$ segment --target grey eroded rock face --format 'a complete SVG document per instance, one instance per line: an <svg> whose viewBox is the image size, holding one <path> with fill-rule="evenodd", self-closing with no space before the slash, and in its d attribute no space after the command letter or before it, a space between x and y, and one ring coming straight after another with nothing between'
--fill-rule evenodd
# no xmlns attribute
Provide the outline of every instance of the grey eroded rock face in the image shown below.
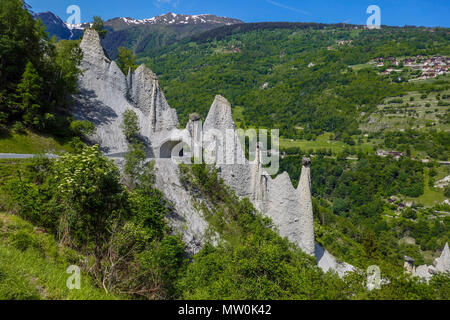
<svg viewBox="0 0 450 320"><path fill-rule="evenodd" d="M353 266L344 262L339 261L326 250L317 243L315 246L315 256L319 267L325 272L332 270L336 271L339 276L342 277L347 273L356 270Z"/></svg>
<svg viewBox="0 0 450 320"><path fill-rule="evenodd" d="M199 212L194 207L193 199L189 193L183 186L179 179L179 168L177 164L170 159L155 159L155 168L159 174L156 175L156 186L174 206L176 210L170 214L168 218L171 226L175 231L180 233L190 252L195 253L200 250L204 242L205 232L208 227L207 223Z"/></svg>
<svg viewBox="0 0 450 320"><path fill-rule="evenodd" d="M311 160L308 158L303 158L303 165L300 179L299 184L297 188L297 193L299 198L300 206L300 238L302 242L301 247L303 248L307 248L307 253L313 255L315 250L314 233L313 208L312 202L311 185L311 177L310 168Z"/></svg>
<svg viewBox="0 0 450 320"><path fill-rule="evenodd" d="M77 119L93 121L97 129L96 133L92 138L92 142L97 143L108 154L115 154L119 157L127 152L128 146L121 127L123 113L127 110L133 110L138 116L141 130L140 135L149 147L149 156L159 156L163 144L174 137L179 140L185 139L186 131L177 130L178 121L176 111L169 106L160 88L156 75L145 66L141 66L133 73L126 77L114 61L110 60L103 51L98 34L93 30L87 29L80 45L84 55L81 65L83 72L79 79L79 93L75 98L73 113ZM200 249L207 226L200 213L193 207L191 199L180 183L177 170L178 166L169 159L158 159L155 163L157 181L156 185L173 204L175 210L168 218L169 222L173 229L181 233L190 253L195 253ZM116 163L123 167L123 159L115 158Z"/></svg>
<svg viewBox="0 0 450 320"><path fill-rule="evenodd" d="M296 244L304 251L310 255L314 255L314 231L310 184L310 173L309 162L306 162L302 169L301 179L297 191L293 186L288 174L285 172L279 175L274 180L264 169L262 163L261 149L257 148L255 160L251 162L246 159L232 116L231 104L223 96L216 96L204 124L204 130L207 136L209 130L218 130L222 136L229 136L222 142L204 137L205 145L213 147L206 147L208 151L206 156L217 162L223 179L235 191L238 196L250 198L257 209L272 219L281 236L286 237L292 242ZM220 150L227 150L221 153ZM230 149L230 140L232 145Z"/></svg>
<svg viewBox="0 0 450 320"><path fill-rule="evenodd" d="M134 106L141 110L143 114L147 117L147 128L146 132L150 134L154 132L167 131L172 130L178 126L178 119L176 111L169 106L159 85L156 75L149 69L146 66L142 65L134 72L129 72L127 80L129 91L129 96Z"/></svg>
<svg viewBox="0 0 450 320"><path fill-rule="evenodd" d="M154 159L155 167L155 177L156 175L155 187L163 193L165 197L174 207L169 209L169 214L166 218L174 233L180 235L185 243L189 254L195 254L201 249L205 239L206 231L208 227L207 223L203 218L202 214L195 209L193 200L190 194L183 186L179 178L179 168L177 164L170 159ZM110 157L121 170L125 165L125 160L121 157Z"/></svg>
<svg viewBox="0 0 450 320"><path fill-rule="evenodd" d="M436 270L439 272L450 272L450 252L448 243L446 243L440 257L437 262L436 266Z"/></svg>
<svg viewBox="0 0 450 320"><path fill-rule="evenodd" d="M433 266L422 265L417 267L412 275L428 280L435 274L440 273L450 272L450 250L447 242L439 258L435 259Z"/></svg>
<svg viewBox="0 0 450 320"><path fill-rule="evenodd" d="M212 129L216 129L222 131L228 129L235 129L236 127L232 115L231 105L226 98L222 97L224 96L217 95L211 107L206 119L204 123L204 130L206 131Z"/></svg>
<svg viewBox="0 0 450 320"><path fill-rule="evenodd" d="M97 128L96 134L92 137L92 141L99 144L106 153L118 153L127 151L127 143L120 127L123 113L127 110L133 110L138 116L141 129L140 134L149 147L159 147L163 139L169 137L178 125L177 112L169 106L160 88L156 75L144 65L140 66L134 73L130 72L127 78L114 61L110 60L105 54L96 31L87 28L81 43L81 48L84 55L81 65L83 72L79 79L79 93L75 98L75 105L73 112L76 118L93 122Z"/></svg>
<svg viewBox="0 0 450 320"><path fill-rule="evenodd" d="M422 266L419 266L415 269L414 276L416 276L423 279L428 280L432 277L432 275L429 271L428 272L429 266L425 265L420 265Z"/></svg>
<svg viewBox="0 0 450 320"><path fill-rule="evenodd" d="M81 65L83 72L79 79L79 93L75 98L75 105L73 109L73 113L77 119L88 120L94 123L97 128L96 134L92 138L93 142L98 143L105 152L113 152L126 151L127 145L125 138L120 128L121 116L127 109L133 109L133 107L126 98L127 88L126 80L122 72L114 61L109 60L105 55L102 47L100 44L98 34L92 30L87 30L81 44L84 56ZM139 114L140 118L143 118L143 114Z"/></svg>
<svg viewBox="0 0 450 320"><path fill-rule="evenodd" d="M177 129L179 123L176 111L169 106L159 85L156 75L145 66L141 66L126 77L116 64L107 57L101 45L97 32L87 29L81 44L84 55L81 66L84 72L79 79L79 93L75 98L76 102L73 111L76 118L92 121L97 126L97 132L92 138L92 142L96 143L120 165L123 165L121 157L127 152L127 142L121 128L123 113L127 110L132 110L138 115L141 136L148 146L148 157L155 158L156 176L156 185L173 204L175 210L168 219L172 227L182 234L190 252L195 253L201 248L208 225L194 205L195 201L182 186L179 178L178 165L169 158L180 155L187 156L204 149L205 161L216 164L224 181L241 197L248 197L259 211L272 219L281 236L286 237L310 255L315 255L317 247L314 242L313 216L311 195L309 159L304 160L299 185L295 190L287 173L283 173L274 179L265 171L262 162L262 152L258 145L253 162L247 160L234 122L230 103L223 96L216 96L203 127L197 115L193 114L184 130ZM351 266L337 263L329 253L320 254L319 266L327 270L331 268L348 270ZM183 154L184 145L190 146L191 153L187 155ZM216 134L226 137L226 144L221 140L217 140ZM198 151L198 141L201 146Z"/></svg>

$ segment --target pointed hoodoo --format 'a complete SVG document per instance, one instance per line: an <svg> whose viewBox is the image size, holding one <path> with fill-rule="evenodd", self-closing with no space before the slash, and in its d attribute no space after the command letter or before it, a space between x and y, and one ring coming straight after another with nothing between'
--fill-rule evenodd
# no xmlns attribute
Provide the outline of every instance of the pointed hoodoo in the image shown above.
<svg viewBox="0 0 450 320"><path fill-rule="evenodd" d="M299 196L299 203L300 225L301 242L300 246L307 254L314 255L315 246L314 239L313 207L312 204L311 188L310 167L311 162L310 158L303 158L302 165L303 163L302 170L297 192Z"/></svg>
<svg viewBox="0 0 450 320"><path fill-rule="evenodd" d="M92 29L86 29L80 46L83 52L81 67L83 73L78 80L79 93L76 97L77 102L73 112L77 118L94 122L97 128L96 134L91 138L92 142L100 144L107 153L121 153L128 150L128 145L121 128L122 116L126 110L133 110L138 115L141 136L151 148L156 148L178 127L178 119L175 109L170 108L161 89L156 76L150 69L143 65L133 72L130 68L127 77L115 62L111 60L103 50L98 33Z"/></svg>
<svg viewBox="0 0 450 320"><path fill-rule="evenodd" d="M176 111L170 107L161 89L156 75L149 68L144 65L140 65L129 77L128 83L130 84L129 89L129 96L135 106L143 112L143 114L150 118L150 122L151 132L168 131L175 129L178 125L178 119Z"/></svg>
<svg viewBox="0 0 450 320"><path fill-rule="evenodd" d="M231 103L225 98L223 96L217 95L211 107L203 126L204 137L203 139L205 151L204 158L207 163L215 163L221 168L225 165L234 165L245 161L238 161L238 159L243 160L244 154L236 131L236 127L232 115ZM230 172L230 176L234 173ZM227 174L225 178L229 177Z"/></svg>
<svg viewBox="0 0 450 320"><path fill-rule="evenodd" d="M83 38L82 39L80 46L83 52L84 57L90 56L94 56L103 58L107 58L105 54L104 50L101 44L99 34L93 29L85 29Z"/></svg>
<svg viewBox="0 0 450 320"><path fill-rule="evenodd" d="M434 275L440 272L450 272L450 252L449 247L447 242L442 252L440 257L435 259L433 265L424 265L418 266L415 270L413 274L418 277L428 280Z"/></svg>
<svg viewBox="0 0 450 320"><path fill-rule="evenodd" d="M232 111L230 102L227 99L220 95L217 95L211 107L207 117L204 123L204 131L211 129L217 129L223 131L227 129L235 129L235 125L232 116Z"/></svg>
<svg viewBox="0 0 450 320"><path fill-rule="evenodd" d="M133 108L126 99L127 83L126 77L115 62L110 60L105 53L101 45L98 33L92 29L86 29L80 47L83 53L83 58L80 64L80 68L83 72L78 78L78 93L74 97L74 103L72 107L72 112L77 120L88 120L95 124L97 129L95 134L89 138L92 142L100 145L103 150L109 153L117 153L127 151L127 142L120 127L121 115L128 109Z"/></svg>
<svg viewBox="0 0 450 320"><path fill-rule="evenodd" d="M442 272L450 272L450 252L449 247L447 242L445 245L445 246L437 263L436 266L437 271Z"/></svg>

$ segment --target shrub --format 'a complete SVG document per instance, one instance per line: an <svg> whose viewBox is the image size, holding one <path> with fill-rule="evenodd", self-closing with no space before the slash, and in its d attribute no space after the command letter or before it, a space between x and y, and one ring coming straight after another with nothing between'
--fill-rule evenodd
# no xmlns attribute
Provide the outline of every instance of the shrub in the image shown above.
<svg viewBox="0 0 450 320"><path fill-rule="evenodd" d="M444 193L446 197L450 197L450 185L447 185L444 190Z"/></svg>
<svg viewBox="0 0 450 320"><path fill-rule="evenodd" d="M347 202L343 199L339 198L336 198L333 202L333 211L335 214L339 214L341 215L347 211L348 210L348 206Z"/></svg>
<svg viewBox="0 0 450 320"><path fill-rule="evenodd" d="M103 287L133 296L154 299L163 297L170 298L175 294L174 284L184 263L184 245L182 241L169 235L170 230L166 224L165 217L170 206L159 191L153 188L154 179L153 162L141 167L135 188L129 191L121 185L119 171L112 161L102 156L97 146L83 148L76 154L65 154L56 159L36 158L20 173L20 178L12 181L7 188L17 206L18 215L56 235L59 242L94 257L93 261L88 263L89 269ZM45 256L57 257L60 255L51 247L52 237L47 236L36 239L30 236L31 226L15 224L16 235L12 241L21 251L31 247L37 247ZM75 261L79 258L72 252L69 259Z"/></svg>
<svg viewBox="0 0 450 320"><path fill-rule="evenodd" d="M104 39L108 31L106 30L104 26L104 22L102 18L98 16L94 16L93 20L92 29L96 30L101 38Z"/></svg>
<svg viewBox="0 0 450 320"><path fill-rule="evenodd" d="M221 237L216 245L206 244L200 252L194 256L185 273L177 284L185 299L314 299L335 297L342 293L335 288L342 284L336 275L325 275L316 266L314 260L272 230L272 222L258 213L248 199L240 200L220 179L215 168L203 164L190 166L180 165L183 185L198 198L203 198L200 207L211 228L211 234L217 234ZM326 290L316 289L326 286Z"/></svg>
<svg viewBox="0 0 450 320"><path fill-rule="evenodd" d="M12 125L12 130L17 133L22 134L26 133L25 132L25 127L23 123L18 121L16 122Z"/></svg>
<svg viewBox="0 0 450 320"><path fill-rule="evenodd" d="M413 209L412 208L408 208L403 211L402 216L407 219L413 219L413 220L417 219L417 215Z"/></svg>
<svg viewBox="0 0 450 320"><path fill-rule="evenodd" d="M21 230L16 233L14 233L11 237L11 241L14 246L18 249L22 251L26 250L30 247L38 247L38 244L36 239L29 233L23 230Z"/></svg>
<svg viewBox="0 0 450 320"><path fill-rule="evenodd" d="M94 124L91 122L84 120L75 120L77 121L72 121L70 124L70 128L73 133L74 134L78 136L89 136L95 133L96 128Z"/></svg>
<svg viewBox="0 0 450 320"><path fill-rule="evenodd" d="M7 261L0 261L0 300L40 300L40 295L36 288L32 286L28 279L26 279L23 275L15 274L8 270L7 266L3 265Z"/></svg>
<svg viewBox="0 0 450 320"><path fill-rule="evenodd" d="M121 126L121 127L126 138L130 142L137 138L140 130L137 114L132 110L128 109L130 110L126 110L123 114L123 120Z"/></svg>

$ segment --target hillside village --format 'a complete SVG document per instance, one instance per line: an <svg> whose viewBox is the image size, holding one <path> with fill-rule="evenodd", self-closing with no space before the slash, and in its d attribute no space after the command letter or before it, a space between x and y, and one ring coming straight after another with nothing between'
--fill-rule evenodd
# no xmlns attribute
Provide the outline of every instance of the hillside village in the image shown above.
<svg viewBox="0 0 450 320"><path fill-rule="evenodd" d="M450 57L438 56L427 57L420 55L416 55L418 56L407 58L401 59L393 57L384 58L380 57L375 58L371 63L380 68L387 67L381 74L390 74L395 71L400 72L403 67L408 67L415 71L416 78L410 79L411 80L423 80L433 78L435 78L440 75L444 75L448 73L450 62Z"/></svg>

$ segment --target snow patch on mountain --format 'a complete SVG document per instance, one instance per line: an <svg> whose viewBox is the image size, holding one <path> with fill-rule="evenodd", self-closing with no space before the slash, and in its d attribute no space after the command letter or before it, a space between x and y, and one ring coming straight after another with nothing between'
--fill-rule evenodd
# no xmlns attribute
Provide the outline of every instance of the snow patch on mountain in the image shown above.
<svg viewBox="0 0 450 320"><path fill-rule="evenodd" d="M219 17L211 14L189 15L170 13L166 14L147 19L134 19L129 17L117 18L108 21L119 20L124 23L128 25L142 25L159 24L172 25L195 24L207 24L230 25L239 23L243 23L243 21L236 19L224 17Z"/></svg>
<svg viewBox="0 0 450 320"><path fill-rule="evenodd" d="M92 25L92 23L87 23L73 24L65 23L66 27L71 30L83 30L88 27L91 27Z"/></svg>

